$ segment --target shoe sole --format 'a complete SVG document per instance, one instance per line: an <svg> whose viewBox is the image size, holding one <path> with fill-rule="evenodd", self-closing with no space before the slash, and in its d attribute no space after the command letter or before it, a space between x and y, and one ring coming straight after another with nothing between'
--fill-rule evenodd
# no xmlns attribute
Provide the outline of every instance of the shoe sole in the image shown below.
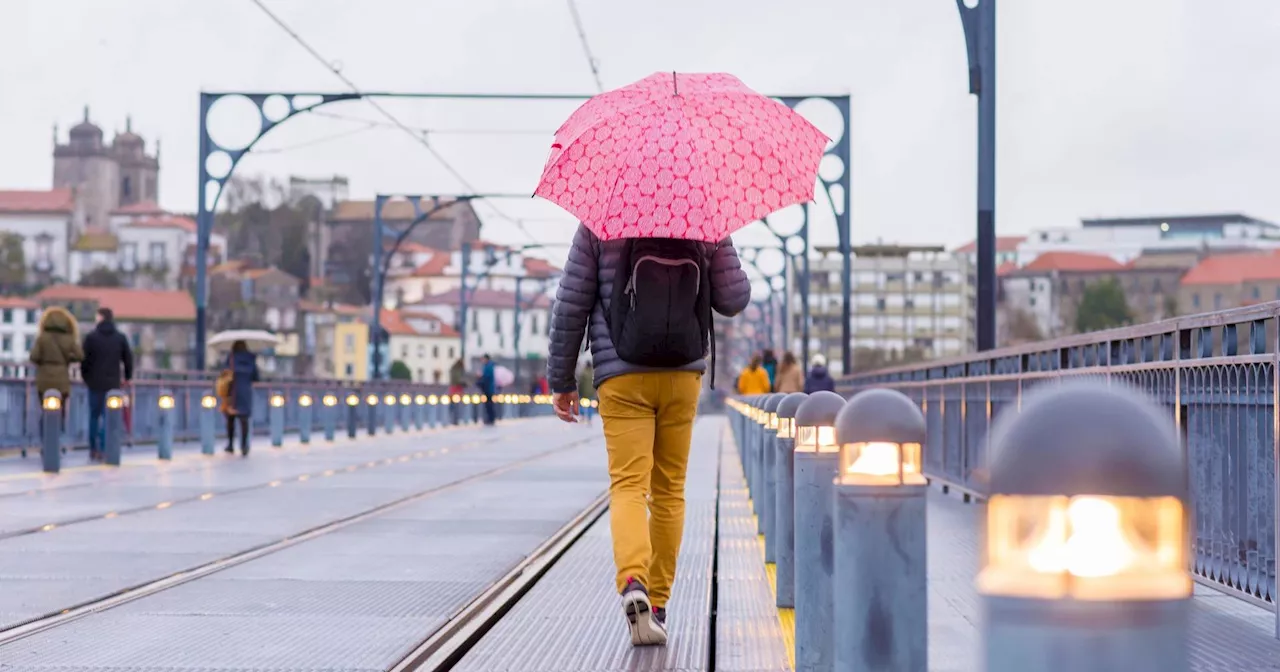
<svg viewBox="0 0 1280 672"><path fill-rule="evenodd" d="M652 613L651 603L648 598L643 592L634 591L623 596L623 607L628 623L632 646L645 646L662 645L667 642L667 634L664 628L657 622Z"/></svg>

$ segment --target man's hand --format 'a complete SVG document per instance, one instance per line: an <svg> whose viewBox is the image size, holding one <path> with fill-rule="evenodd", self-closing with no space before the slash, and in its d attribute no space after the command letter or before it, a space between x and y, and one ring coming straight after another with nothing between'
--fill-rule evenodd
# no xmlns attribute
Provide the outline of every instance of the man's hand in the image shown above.
<svg viewBox="0 0 1280 672"><path fill-rule="evenodd" d="M571 392L557 393L553 394L553 408L558 418L565 422L572 423L576 423L578 419L579 407L579 397L576 391Z"/></svg>

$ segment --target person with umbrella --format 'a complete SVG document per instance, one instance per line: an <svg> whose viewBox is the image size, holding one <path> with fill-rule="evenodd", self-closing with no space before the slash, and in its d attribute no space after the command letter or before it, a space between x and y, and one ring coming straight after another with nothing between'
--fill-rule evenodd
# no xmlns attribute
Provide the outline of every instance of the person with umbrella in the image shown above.
<svg viewBox="0 0 1280 672"><path fill-rule="evenodd" d="M713 311L732 318L750 303L750 285L729 234L781 208L813 199L819 160L829 139L788 107L757 94L731 75L659 73L616 91L595 96L578 109L557 132L536 194L556 203L580 219L552 310L548 372L556 415L566 422L578 421L577 362L584 337L589 339L610 470L610 519L618 589L633 646L666 643L666 615L684 524L684 489L693 425L709 350L714 361Z"/></svg>
<svg viewBox="0 0 1280 672"><path fill-rule="evenodd" d="M253 384L259 381L260 376L255 357L244 340L237 340L232 345L223 375L229 379L224 389L220 383L222 402L222 410L226 418L228 444L224 451L234 454L234 439L237 420L239 424L241 442L241 455L247 457L250 449L249 443L251 418L253 406Z"/></svg>
<svg viewBox="0 0 1280 672"><path fill-rule="evenodd" d="M477 384L484 399L484 425L492 425L496 424L496 409L494 397L497 391L496 366L489 355L485 354L482 359L482 370L477 379Z"/></svg>

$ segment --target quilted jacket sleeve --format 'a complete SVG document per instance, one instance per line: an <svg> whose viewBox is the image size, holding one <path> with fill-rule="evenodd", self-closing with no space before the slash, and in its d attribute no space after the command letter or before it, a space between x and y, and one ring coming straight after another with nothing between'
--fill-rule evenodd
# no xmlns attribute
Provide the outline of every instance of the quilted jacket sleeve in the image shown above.
<svg viewBox="0 0 1280 672"><path fill-rule="evenodd" d="M727 238L718 244L713 252L710 265L711 298L713 310L727 317L735 316L745 309L749 302L751 293L750 281L741 266L741 262L731 239Z"/></svg>
<svg viewBox="0 0 1280 672"><path fill-rule="evenodd" d="M559 393L577 390L576 369L578 358L592 310L598 298L598 239L584 226L580 225L575 235L558 288L552 312L548 364L548 382L553 392Z"/></svg>

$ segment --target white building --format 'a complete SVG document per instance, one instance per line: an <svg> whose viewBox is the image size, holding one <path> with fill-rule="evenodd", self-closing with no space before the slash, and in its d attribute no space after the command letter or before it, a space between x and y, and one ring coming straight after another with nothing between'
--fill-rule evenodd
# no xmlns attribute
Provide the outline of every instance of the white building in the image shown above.
<svg viewBox="0 0 1280 672"><path fill-rule="evenodd" d="M389 308L421 302L425 297L458 290L461 284L464 252L439 250L424 245L405 242L390 261L387 281L383 294L384 305ZM515 249L478 241L470 246L467 262L468 287L497 291L515 292L518 277L522 279L522 293L554 291L554 283L541 283L559 274L560 269L541 258L528 256Z"/></svg>
<svg viewBox="0 0 1280 672"><path fill-rule="evenodd" d="M0 297L0 363L23 364L28 361L28 355L38 333L38 325L41 313L39 304L33 300L21 297Z"/></svg>
<svg viewBox="0 0 1280 672"><path fill-rule="evenodd" d="M1280 225L1235 213L1205 215L1099 219L1084 219L1080 228L1056 228L1035 230L1018 245L1017 262L1019 266L1026 265L1042 254L1050 252L1071 252L1105 254L1122 263L1126 263L1146 253L1168 253L1191 250L1212 253L1234 251L1280 249Z"/></svg>
<svg viewBox="0 0 1280 672"><path fill-rule="evenodd" d="M26 269L26 282L51 282L70 277L69 244L74 234L78 209L72 189L54 189L42 191L0 191L0 234L12 234L21 237L24 262Z"/></svg>
<svg viewBox="0 0 1280 672"><path fill-rule="evenodd" d="M381 316L383 326L387 330L389 339L389 362L401 361L408 367L415 382L442 384L448 382L449 369L460 354L461 341L458 333L454 328L438 317L425 311L404 312L388 311Z"/></svg>
<svg viewBox="0 0 1280 672"><path fill-rule="evenodd" d="M482 355L487 354L496 359L512 363L518 356L521 360L543 358L549 349L549 314L552 301L545 295L531 292L521 299L519 354L516 350L515 327L515 293L481 288L470 292L467 302L467 321L465 329L468 370L475 370L474 364ZM456 290L425 297L417 303L401 306L401 313L405 320L423 312L437 317L446 324L459 326L461 292Z"/></svg>

